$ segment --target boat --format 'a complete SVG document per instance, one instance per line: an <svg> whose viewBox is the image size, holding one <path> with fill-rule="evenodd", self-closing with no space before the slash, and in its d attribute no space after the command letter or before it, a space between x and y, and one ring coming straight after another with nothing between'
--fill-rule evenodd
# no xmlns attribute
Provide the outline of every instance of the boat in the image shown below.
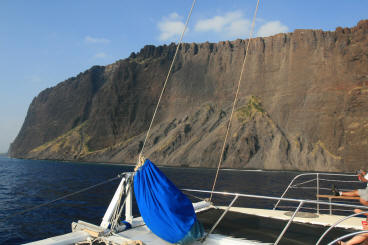
<svg viewBox="0 0 368 245"><path fill-rule="evenodd" d="M176 56L175 54L144 142L142 148L135 171L122 173L118 175L121 180L108 208L99 225L93 224L83 221L79 221L71 223L72 231L66 234L28 243L32 245L59 244L123 244L128 245L147 244L151 245L166 244L202 244L206 245L225 244L280 244L293 223L304 224L327 228L315 244L326 243L326 237L330 231L336 227L352 231L352 233L338 237L328 244L332 244L339 240L361 233L361 223L364 219L358 216L366 212L346 216L340 214L346 210L334 209L337 207L351 210L355 208L365 208L357 203L346 203L349 199L340 198L344 203L335 201L339 198L326 194L322 194L322 189L326 192L329 188L321 189L321 180L326 181L325 176L332 177L352 178L354 175L333 174L319 173L303 174L296 176L286 189L283 195L279 197L227 192L215 191L215 187L225 147L228 130L226 134L212 190L205 190L189 189L177 190L160 172L149 159L143 156L143 151L171 70ZM246 215L266 219L271 225L284 226L273 242L265 238L266 234L262 229L256 238L251 237L234 235L234 227L239 221L233 219L229 221L232 225L230 234L221 234L217 228L229 215ZM316 182L316 193L312 199L285 197L292 188L313 188L305 185ZM275 205L272 209L241 206L234 205L241 198L274 201ZM227 129L229 129L236 102L246 59L245 55L242 69L229 122ZM142 216L133 217L133 185L138 205ZM226 205L218 204L211 198L215 196L224 196L231 199ZM201 231L202 216L210 216L211 220L205 232ZM193 202L182 193L189 195L198 195L201 201ZM300 183L294 182L306 176L311 178ZM179 229L180 238L170 238ZM252 26L253 31L257 9L259 4L258 0ZM188 226L180 222L187 221L189 216L192 218ZM280 203L291 203L294 205L281 207ZM194 6L194 1L187 20L186 27ZM176 50L178 50L184 33L184 30ZM195 238L187 241L188 234ZM173 225L175 232L168 232ZM341 182L336 178L331 180ZM190 215L180 215L184 212ZM351 179L346 183L353 183ZM140 188L147 188L141 192ZM203 196L210 196L210 198L203 198ZM317 212L310 212L312 208ZM182 225L186 228L181 231ZM172 205L177 205L173 209Z"/></svg>
<svg viewBox="0 0 368 245"><path fill-rule="evenodd" d="M351 236L361 231L361 223L364 219L353 213L352 208L364 208L354 199L342 199L337 203L338 198L328 194L330 190L328 187L330 183L344 183L350 187L358 186L358 181L354 180L356 176L347 174L317 173L304 173L296 176L285 189L283 196L277 197L216 191L212 193L217 196L225 196L230 198L227 205L218 205L205 199L198 202L193 202L194 209L201 222L206 223L208 236L202 244L298 244L290 238L285 239L285 234L297 224L299 230L308 229L314 237L309 239L319 244L327 244L327 239L339 238L329 235L330 231L338 228L341 238L346 238L346 233L350 233ZM63 235L29 243L33 245L50 244L81 244L85 243L120 244L171 244L157 236L146 226L142 217L133 217L133 197L132 190L128 187L134 172L120 174L122 179L102 220L100 225L79 221L72 223L72 232ZM260 223L278 227L277 231L282 230L279 234L275 233L270 236L255 234L249 234L249 229L244 227L249 225L249 221L255 223ZM120 206L123 196L125 201L124 220L131 224L131 228L120 223L115 232L110 231L114 212L121 212ZM257 208L245 205L239 206L236 201L241 199L252 200L270 200L273 204L273 208ZM295 189L302 190L309 190L315 199L306 199L294 198L287 194ZM208 190L182 189L184 193L196 195L200 197L209 195L212 191ZM230 226L230 232L218 233L224 228L216 229L224 221L226 226ZM240 229L234 228L233 224L240 225ZM191 244L200 244L202 242L198 241ZM290 204L285 207L285 203ZM328 200L321 200L323 198Z"/></svg>

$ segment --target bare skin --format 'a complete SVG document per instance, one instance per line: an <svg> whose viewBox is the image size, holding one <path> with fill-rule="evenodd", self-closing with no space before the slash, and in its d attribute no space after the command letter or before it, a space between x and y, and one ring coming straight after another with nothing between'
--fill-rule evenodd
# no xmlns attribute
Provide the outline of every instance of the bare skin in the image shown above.
<svg viewBox="0 0 368 245"><path fill-rule="evenodd" d="M341 192L341 196L358 197L360 197L358 190L354 190L354 191L345 192ZM361 173L357 175L358 179L362 182L368 182L368 180L363 177L367 174L366 173L365 171L361 171ZM364 200L365 199L360 198L360 200L359 200L362 205L368 206L368 201Z"/></svg>
<svg viewBox="0 0 368 245"><path fill-rule="evenodd" d="M363 244L368 244L368 233L364 233L366 234L360 234L355 236L347 242L339 241L338 244L345 245ZM360 213L364 211L360 209L354 209L354 213ZM363 225L363 230L368 230L368 225ZM365 214L368 218L368 213L364 213L364 216Z"/></svg>
<svg viewBox="0 0 368 245"><path fill-rule="evenodd" d="M339 241L338 244L345 245L364 244L368 244L368 233L364 233L366 234L360 234L355 236L348 241L347 242ZM354 190L354 191L345 192L341 192L341 196L348 196L353 197L357 196L360 197L358 190ZM358 179L363 182L368 182L368 180L363 177L366 175L366 172L361 171L363 172L360 174L358 174ZM368 201L364 200L365 199L360 198L360 203L366 206L368 206ZM360 209L354 209L354 213L360 213L364 211ZM363 226L363 230L368 230L368 225L364 224ZM364 213L363 215L367 216L367 220L368 218L368 213Z"/></svg>
<svg viewBox="0 0 368 245"><path fill-rule="evenodd" d="M346 242L343 242L341 241L337 243L343 245L348 245L363 244L367 244L367 241L366 241L368 237L368 234L359 234L361 235L357 235L353 237L353 238Z"/></svg>

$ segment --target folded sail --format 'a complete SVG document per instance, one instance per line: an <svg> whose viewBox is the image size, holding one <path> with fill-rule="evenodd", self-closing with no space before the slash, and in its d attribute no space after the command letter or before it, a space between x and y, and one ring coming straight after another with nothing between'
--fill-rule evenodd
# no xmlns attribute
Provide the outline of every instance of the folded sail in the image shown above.
<svg viewBox="0 0 368 245"><path fill-rule="evenodd" d="M149 159L146 159L145 163L137 172L134 178L134 190L137 202L142 218L151 231L161 238L169 242L186 244L191 240L199 239L203 234L203 228L197 221L195 212L191 201L179 190L175 186Z"/></svg>

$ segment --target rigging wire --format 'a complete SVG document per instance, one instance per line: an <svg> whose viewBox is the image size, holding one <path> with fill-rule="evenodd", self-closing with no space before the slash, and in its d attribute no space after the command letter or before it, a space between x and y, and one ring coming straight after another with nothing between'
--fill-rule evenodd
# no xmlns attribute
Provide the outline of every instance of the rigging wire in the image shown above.
<svg viewBox="0 0 368 245"><path fill-rule="evenodd" d="M139 156L142 156L143 151L147 140L149 136L150 131L156 115L164 92L169 78L175 61L182 42L183 37L188 25L192 12L196 2L196 0L193 0L193 2L188 16L185 25L184 29L182 33L172 61L167 75L164 84L157 104L148 130L140 153ZM16 213L0 219L0 221L3 221L16 216L23 214L42 207L49 205L55 202L69 197L89 190L108 183L120 178L124 175L119 175L113 178L104 181L99 183L82 189L72 193L70 193L55 199L32 207ZM131 186L131 182L129 186L128 188L132 187ZM121 216L121 211L120 209L119 213ZM125 199L123 205L124 205L126 201Z"/></svg>
<svg viewBox="0 0 368 245"><path fill-rule="evenodd" d="M237 104L238 97L240 89L241 82L245 68L245 64L247 59L248 53L248 52L253 35L254 25L255 27L255 21L259 5L260 0L258 0L257 3L252 22L252 24L249 37L245 55L242 66L241 72L239 78L236 92L235 97L233 103L232 109L229 120L227 126L226 132L223 145L220 156L217 169L216 174L212 188L210 197L209 201L211 202L214 190L217 180L218 176L225 150L228 136L230 129L231 123L233 116L236 104Z"/></svg>
<svg viewBox="0 0 368 245"><path fill-rule="evenodd" d="M127 186L123 185L117 202L116 207L111 217L110 221L111 227L110 232L115 229L116 225L117 226L120 215L118 217L118 215L123 208L124 205L127 197L125 199L123 205L121 205L120 209L119 206L120 206L123 194Z"/></svg>
<svg viewBox="0 0 368 245"><path fill-rule="evenodd" d="M127 184L123 187L125 190L126 195L124 200L121 206L120 205L122 197L123 193L123 190L121 193L119 198L119 202L116 209L112 219L111 218L111 223L110 234L114 231L117 226L119 222L119 220L122 214L123 209L126 204L129 193L132 188L133 176L134 175L132 175L127 178ZM119 207L120 206L120 209Z"/></svg>
<svg viewBox="0 0 368 245"><path fill-rule="evenodd" d="M205 198L199 197L188 192L184 195L190 196L194 198L202 201L206 201L207 198ZM180 191L186 192L186 190L182 190Z"/></svg>
<svg viewBox="0 0 368 245"><path fill-rule="evenodd" d="M42 207L49 205L55 202L66 198L72 196L89 190L108 183L113 181L122 177L121 173L117 176L104 181L88 187L84 188L72 193L67 194L63 196L57 198L53 200L40 204L24 210L11 215L5 217L0 219L0 221L4 221L10 218L23 214Z"/></svg>
<svg viewBox="0 0 368 245"><path fill-rule="evenodd" d="M143 144L139 156L143 155L144 148L145 146L150 133L151 128L152 126L159 107L163 94L166 88L167 83L171 74L172 69L177 56L179 50L181 46L183 37L188 25L192 12L196 2L196 0L193 0L193 2L189 13L186 21L185 26L179 40L175 53L168 72L162 89L153 115ZM138 161L139 163L139 158Z"/></svg>
<svg viewBox="0 0 368 245"><path fill-rule="evenodd" d="M196 0L193 0L192 5L187 18L183 31L180 37L178 45L177 45L175 53L165 80L162 89L157 103L148 129L142 147L138 156L137 164L136 164L132 178L133 178L134 174L138 171L139 167L143 165L145 161L145 159L143 155L144 148L149 137L152 126L158 110L159 106L167 85L174 64L178 53L181 46L184 35L186 30L193 10L196 2ZM120 208L117 208L114 213L114 216L112 220L112 227L110 232L113 232L113 228L115 228L121 215L123 208L126 204L127 198L125 198L123 203ZM131 179L127 185L127 193L132 188L132 184L133 182ZM120 204L122 196L120 196L118 206L120 206Z"/></svg>

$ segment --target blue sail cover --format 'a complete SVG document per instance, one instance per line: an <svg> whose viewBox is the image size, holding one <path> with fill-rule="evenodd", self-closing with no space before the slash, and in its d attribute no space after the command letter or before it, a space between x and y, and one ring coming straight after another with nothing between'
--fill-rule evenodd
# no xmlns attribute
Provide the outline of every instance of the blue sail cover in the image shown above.
<svg viewBox="0 0 368 245"><path fill-rule="evenodd" d="M137 203L142 217L147 226L154 234L167 241L173 243L188 243L188 239L193 240L199 239L203 234L203 229L196 219L196 215L194 209L190 200L179 190L175 186L149 159L146 159L145 163L137 172L134 178L134 190Z"/></svg>

